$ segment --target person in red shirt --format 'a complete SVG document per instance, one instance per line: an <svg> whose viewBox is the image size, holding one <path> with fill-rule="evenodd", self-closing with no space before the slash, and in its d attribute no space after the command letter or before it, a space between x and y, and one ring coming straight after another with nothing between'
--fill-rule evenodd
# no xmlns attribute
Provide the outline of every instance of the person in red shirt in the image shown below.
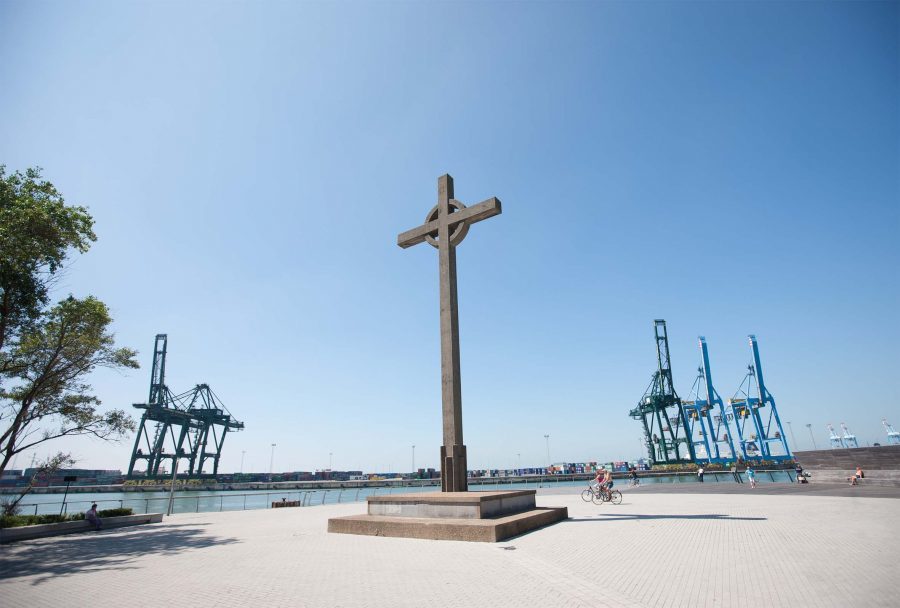
<svg viewBox="0 0 900 608"><path fill-rule="evenodd" d="M602 489L608 500L610 497L610 488L612 487L613 483L611 472L602 467L598 471L595 479L601 491Z"/></svg>

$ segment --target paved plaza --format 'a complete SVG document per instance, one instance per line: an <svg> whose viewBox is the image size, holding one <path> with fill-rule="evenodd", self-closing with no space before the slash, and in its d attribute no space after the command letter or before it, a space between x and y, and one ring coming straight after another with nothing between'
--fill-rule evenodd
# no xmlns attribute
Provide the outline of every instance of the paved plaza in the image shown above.
<svg viewBox="0 0 900 608"><path fill-rule="evenodd" d="M382 606L622 606L626 607L775 606L900 606L896 564L900 563L899 499L802 494L724 493L702 488L669 492L624 489L625 501L619 506L585 504L577 494L538 494L538 506L568 506L570 520L502 543L474 543L326 534L327 518L365 512L364 503L314 507L172 516L160 524L0 546L0 602L6 608L52 606Z"/></svg>

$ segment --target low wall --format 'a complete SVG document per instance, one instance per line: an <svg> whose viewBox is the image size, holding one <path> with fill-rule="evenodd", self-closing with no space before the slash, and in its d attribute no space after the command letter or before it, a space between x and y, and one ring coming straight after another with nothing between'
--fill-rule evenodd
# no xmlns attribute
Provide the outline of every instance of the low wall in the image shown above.
<svg viewBox="0 0 900 608"><path fill-rule="evenodd" d="M7 528L0 528L0 544L24 540L83 532L92 530L93 526L86 520L74 521ZM159 512L158 513L144 514L102 518L102 529L107 529L161 522L163 515Z"/></svg>

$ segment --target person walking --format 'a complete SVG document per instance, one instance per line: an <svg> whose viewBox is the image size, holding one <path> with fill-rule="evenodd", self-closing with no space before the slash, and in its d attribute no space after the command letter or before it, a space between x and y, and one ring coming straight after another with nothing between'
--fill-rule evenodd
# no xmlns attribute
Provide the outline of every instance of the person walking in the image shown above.
<svg viewBox="0 0 900 608"><path fill-rule="evenodd" d="M747 476L750 483L751 489L755 489L757 484L756 479L755 471L753 470L751 466L748 466L746 470Z"/></svg>
<svg viewBox="0 0 900 608"><path fill-rule="evenodd" d="M704 483L704 469L702 465L698 468L697 474L698 480L698 482Z"/></svg>

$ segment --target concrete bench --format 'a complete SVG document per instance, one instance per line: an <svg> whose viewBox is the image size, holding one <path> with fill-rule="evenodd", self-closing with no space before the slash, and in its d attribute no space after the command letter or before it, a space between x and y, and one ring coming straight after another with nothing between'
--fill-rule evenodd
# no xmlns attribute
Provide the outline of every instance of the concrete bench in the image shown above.
<svg viewBox="0 0 900 608"><path fill-rule="evenodd" d="M0 544L12 542L61 535L90 531L95 528L86 520L64 522L16 527L0 528ZM101 518L103 530L122 527L162 522L163 513L152 513L150 514L143 514Z"/></svg>

